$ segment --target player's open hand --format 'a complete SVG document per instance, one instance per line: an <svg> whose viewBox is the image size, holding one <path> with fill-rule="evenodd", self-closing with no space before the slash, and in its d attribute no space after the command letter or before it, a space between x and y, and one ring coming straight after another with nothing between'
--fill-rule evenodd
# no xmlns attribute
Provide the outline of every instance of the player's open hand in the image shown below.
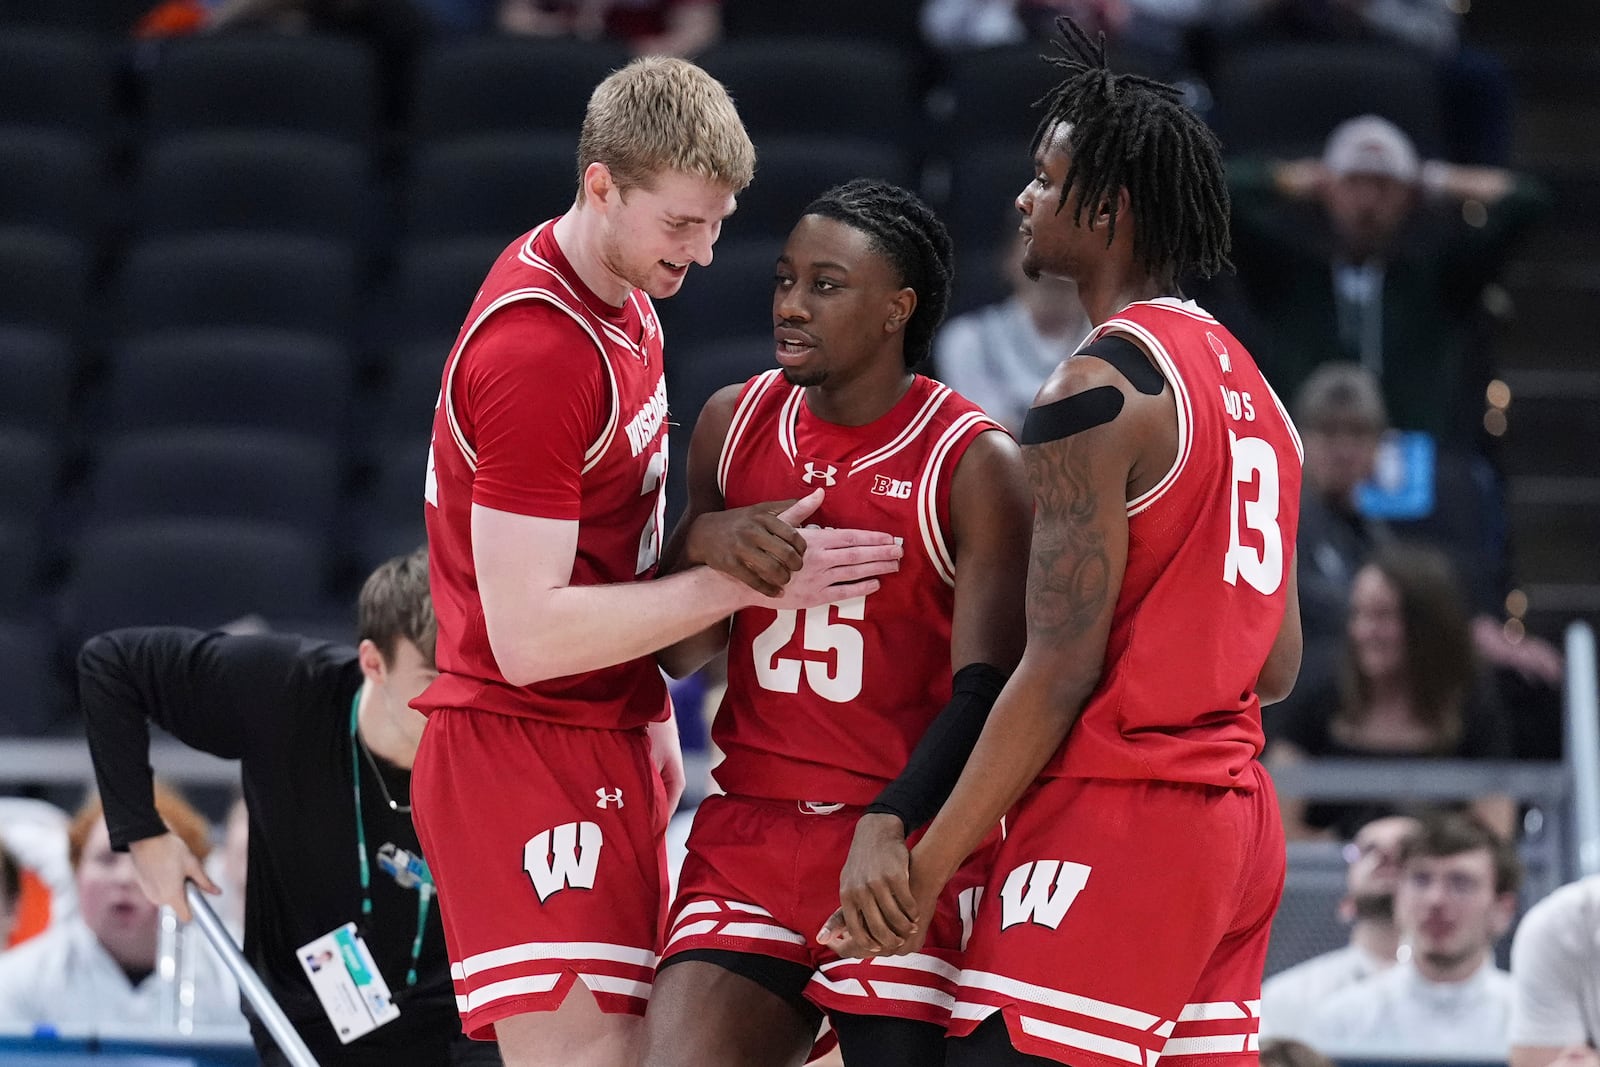
<svg viewBox="0 0 1600 1067"><path fill-rule="evenodd" d="M879 531L854 529L808 528L802 531L806 546L801 569L793 574L781 593L762 602L766 606L796 610L872 594L880 587L877 577L897 570L904 550L893 536ZM823 491L819 489L782 512L778 518L796 526L814 512L822 501Z"/></svg>
<svg viewBox="0 0 1600 1067"><path fill-rule="evenodd" d="M765 597L778 597L793 573L801 569L807 544L795 524L811 513L820 502L822 490L817 490L805 499L770 502L719 512L707 512L697 516L689 530L684 554L689 562L703 564L743 583Z"/></svg>
<svg viewBox="0 0 1600 1067"><path fill-rule="evenodd" d="M918 909L910 886L910 854L906 845L903 823L896 815L873 813L862 816L856 826L851 847L840 877L840 909L838 915L849 935L880 954L897 952L918 932Z"/></svg>
<svg viewBox="0 0 1600 1067"><path fill-rule="evenodd" d="M131 843L129 848L141 889L149 900L156 905L172 907L181 921L188 922L191 916L186 898L184 884L186 880L192 880L206 893L217 895L222 891L208 876L201 862L178 835L168 832Z"/></svg>

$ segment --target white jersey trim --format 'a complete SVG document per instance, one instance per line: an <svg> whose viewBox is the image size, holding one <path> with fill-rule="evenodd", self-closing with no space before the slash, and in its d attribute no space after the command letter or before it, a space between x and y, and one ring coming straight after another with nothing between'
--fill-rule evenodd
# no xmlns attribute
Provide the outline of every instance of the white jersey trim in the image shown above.
<svg viewBox="0 0 1600 1067"><path fill-rule="evenodd" d="M727 482L733 459L738 447L749 427L761 398L781 377L781 370L774 369L757 376L750 387L738 401L720 452L717 470L717 486L725 499L727 491Z"/></svg>
<svg viewBox="0 0 1600 1067"><path fill-rule="evenodd" d="M582 305L583 299L576 289L554 264L534 251L534 243L540 234L553 224L553 220L543 223L530 233L519 248L518 259L526 264L548 272L557 279L573 300ZM639 344L634 342L624 331L596 315L596 319L602 331L640 360L647 363L646 350Z"/></svg>
<svg viewBox="0 0 1600 1067"><path fill-rule="evenodd" d="M944 461L964 434L975 425L987 424L986 429L1000 429L999 425L981 412L971 411L963 414L948 426L933 448L920 480L917 497L917 516L924 547L937 573L950 587L955 585L955 561L949 549L946 535L938 516L938 489Z"/></svg>
<svg viewBox="0 0 1600 1067"><path fill-rule="evenodd" d="M460 967L460 977L464 979L482 971L514 964L543 960L564 961L587 960L601 960L648 968L656 966L657 958L653 951L603 942L554 942L548 943L530 942L476 954L468 957L451 967L454 975L456 966Z"/></svg>
<svg viewBox="0 0 1600 1067"><path fill-rule="evenodd" d="M482 311L466 330L449 360L441 395L452 437L470 470L476 471L477 459L475 450L468 441L456 414L453 398L453 382L462 356L477 331L494 312L510 304L523 301L543 301L563 311L579 325L595 344L610 385L610 412L606 423L597 439L586 450L583 470L586 474L595 464L608 446L620 416L618 391L614 372L604 343L586 318L566 303L556 292L540 287L527 287L509 291L496 299Z"/></svg>
<svg viewBox="0 0 1600 1067"><path fill-rule="evenodd" d="M852 462L848 477L890 458L910 445L933 418L944 401L953 391L947 386L940 384L929 395L920 410L897 436L885 445Z"/></svg>
<svg viewBox="0 0 1600 1067"><path fill-rule="evenodd" d="M1121 318L1112 318L1095 336L1119 332L1131 337L1156 361L1164 376L1174 387L1177 431L1177 451L1173 464L1155 486L1127 502L1127 516L1133 517L1148 509L1171 489L1186 466L1193 446L1193 410L1186 384L1174 361L1161 343L1145 328L1137 323Z"/></svg>

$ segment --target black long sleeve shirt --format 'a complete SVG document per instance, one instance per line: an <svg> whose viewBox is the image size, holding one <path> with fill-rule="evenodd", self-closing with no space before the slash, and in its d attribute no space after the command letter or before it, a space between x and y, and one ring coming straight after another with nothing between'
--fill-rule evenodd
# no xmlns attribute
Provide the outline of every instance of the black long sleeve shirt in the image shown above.
<svg viewBox="0 0 1600 1067"><path fill-rule="evenodd" d="M391 811L363 754L352 749L351 708L363 680L354 649L285 635L232 635L168 627L112 631L89 640L79 656L79 684L87 734L114 848L165 832L152 800L148 722L155 722L189 746L239 761L249 824L244 953L323 1066L447 1065L460 1029L437 901L429 909L414 987L405 986L418 916L418 892L401 887L377 865L376 852L385 842L421 854L409 813ZM296 958L296 948L352 920L357 923L401 1010L401 1016L346 1046L340 1045ZM352 755L359 769L373 913L362 919ZM396 803L409 802L409 773L378 759L384 782ZM252 1019L255 1041L264 1051L272 1041Z"/></svg>

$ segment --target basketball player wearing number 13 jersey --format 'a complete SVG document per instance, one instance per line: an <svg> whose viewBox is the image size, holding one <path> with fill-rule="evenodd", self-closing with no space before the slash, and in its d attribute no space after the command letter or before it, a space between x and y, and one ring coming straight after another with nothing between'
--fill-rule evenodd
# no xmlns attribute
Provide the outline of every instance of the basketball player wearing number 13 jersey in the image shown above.
<svg viewBox="0 0 1600 1067"><path fill-rule="evenodd" d="M1020 435L1036 503L1029 578L1027 645L951 795L912 852L911 887L918 916L995 820L1006 814L1006 836L995 857L957 983L948 1063L953 1067L1064 1063L1079 1067L1245 1067L1257 1061L1261 975L1286 863L1275 791L1257 759L1264 745L1260 705L1285 696L1298 670L1300 643L1294 561L1302 450L1295 429L1246 349L1206 311L1176 295L1180 275L1213 272L1226 262L1228 207L1216 139L1168 86L1107 71L1103 51L1067 20L1057 64L1067 71L1035 139L1034 177L1018 196L1026 272L1073 277L1095 330L1078 354L1061 364L1040 390Z"/></svg>

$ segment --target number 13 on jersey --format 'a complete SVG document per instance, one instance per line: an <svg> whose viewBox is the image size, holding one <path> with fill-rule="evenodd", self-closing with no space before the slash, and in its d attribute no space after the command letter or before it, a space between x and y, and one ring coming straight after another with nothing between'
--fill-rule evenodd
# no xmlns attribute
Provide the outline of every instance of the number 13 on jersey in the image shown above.
<svg viewBox="0 0 1600 1067"><path fill-rule="evenodd" d="M1266 596L1275 593L1283 581L1285 554L1281 529L1278 524L1280 479L1276 453L1267 441L1254 437L1239 437L1229 430L1232 462L1229 547L1225 561L1224 581L1235 586L1240 578ZM1244 543L1241 538L1241 524L1259 538L1262 547ZM1242 490L1255 484L1255 497L1241 500Z"/></svg>

